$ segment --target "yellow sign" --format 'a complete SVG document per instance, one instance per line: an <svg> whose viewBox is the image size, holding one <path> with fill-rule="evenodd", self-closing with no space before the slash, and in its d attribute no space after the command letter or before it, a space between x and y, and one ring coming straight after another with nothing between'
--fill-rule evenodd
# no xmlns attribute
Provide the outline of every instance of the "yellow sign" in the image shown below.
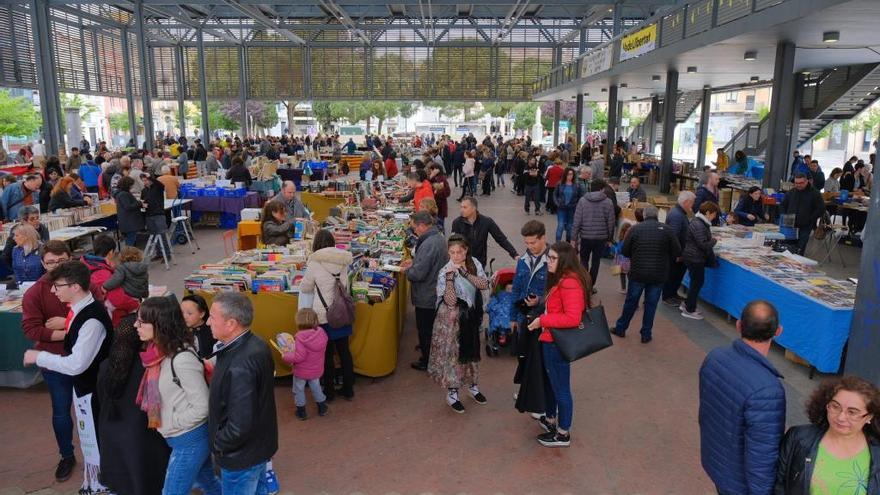
<svg viewBox="0 0 880 495"><path fill-rule="evenodd" d="M655 23L640 30L625 36L621 40L620 61L624 61L647 53L655 49L657 38L657 24Z"/></svg>

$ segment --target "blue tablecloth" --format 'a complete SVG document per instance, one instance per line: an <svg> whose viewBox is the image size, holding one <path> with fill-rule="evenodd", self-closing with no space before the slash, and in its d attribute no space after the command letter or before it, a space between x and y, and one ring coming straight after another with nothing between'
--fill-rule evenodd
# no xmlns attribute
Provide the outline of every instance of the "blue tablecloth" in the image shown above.
<svg viewBox="0 0 880 495"><path fill-rule="evenodd" d="M700 293L700 298L738 318L748 302L759 298L771 302L779 312L783 332L775 341L785 348L790 350L811 364L818 370L825 373L835 373L840 369L842 352L848 338L853 314L853 309L837 309L823 304L720 257L720 267L706 270L705 284ZM685 285L690 283L686 276Z"/></svg>

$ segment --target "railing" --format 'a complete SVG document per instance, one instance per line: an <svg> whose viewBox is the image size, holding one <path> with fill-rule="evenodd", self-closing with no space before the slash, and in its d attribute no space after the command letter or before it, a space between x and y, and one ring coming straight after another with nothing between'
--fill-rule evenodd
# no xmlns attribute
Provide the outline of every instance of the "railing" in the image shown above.
<svg viewBox="0 0 880 495"><path fill-rule="evenodd" d="M751 14L782 3L788 0L693 0L681 7L662 10L639 25L584 53L572 62L555 67L547 74L537 79L532 85L533 93L540 93L575 80L602 73L623 62L704 32ZM626 38L628 46L623 46Z"/></svg>
<svg viewBox="0 0 880 495"><path fill-rule="evenodd" d="M764 148L766 144L769 130L769 118L765 116L760 122L749 122L739 131L734 136L723 148L726 154L732 157L736 151L741 150L749 154L759 154Z"/></svg>

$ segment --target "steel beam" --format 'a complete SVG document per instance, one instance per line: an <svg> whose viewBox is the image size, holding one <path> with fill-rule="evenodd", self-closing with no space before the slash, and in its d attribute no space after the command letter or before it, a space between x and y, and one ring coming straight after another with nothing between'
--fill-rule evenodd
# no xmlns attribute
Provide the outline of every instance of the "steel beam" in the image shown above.
<svg viewBox="0 0 880 495"><path fill-rule="evenodd" d="M618 101L618 89L617 85L611 85L608 89L608 95L607 134L606 140L607 144L605 148L605 158L607 163L610 163L610 159L613 152L613 147L617 138L618 122L619 116L618 112L619 108Z"/></svg>
<svg viewBox="0 0 880 495"><path fill-rule="evenodd" d="M877 358L880 353L880 334L877 330L880 326L880 194L875 193L871 197L866 223L863 232L863 243L854 309L846 353L845 372L849 375L859 376L875 384L880 384L880 362ZM872 173L877 180L877 166ZM880 152L880 148L875 146L875 153Z"/></svg>
<svg viewBox="0 0 880 495"><path fill-rule="evenodd" d="M124 75L124 80L126 91L125 97L126 97L129 125L129 132L131 141L137 144L137 124L132 75L131 59L129 47L129 28L122 28L123 57Z"/></svg>
<svg viewBox="0 0 880 495"><path fill-rule="evenodd" d="M651 97L651 107L649 115L648 129L646 133L648 136L642 136L645 143L643 148L649 153L654 153L656 141L656 125L660 118L659 114L660 110L659 98L656 94Z"/></svg>
<svg viewBox="0 0 880 495"><path fill-rule="evenodd" d="M249 135L247 104L247 99L249 91L248 84L247 49L244 44L239 47L239 82L240 86L239 91L240 95L241 115L241 138L246 139Z"/></svg>
<svg viewBox="0 0 880 495"><path fill-rule="evenodd" d="M779 189L781 182L787 179L786 174L788 168L790 143L792 137L789 125L794 116L794 87L795 83L794 66L796 48L793 42L782 42L777 45L771 98L770 113L768 119L768 141L766 151L766 165L763 182L764 187Z"/></svg>
<svg viewBox="0 0 880 495"><path fill-rule="evenodd" d="M183 47L177 46L174 50L176 62L177 88L178 115L180 134L182 136L186 136L186 122L185 99L185 77Z"/></svg>
<svg viewBox="0 0 880 495"><path fill-rule="evenodd" d="M661 145L660 186L660 192L664 194L669 194L672 176L674 130L676 126L676 106L678 99L678 83L679 73L675 70L668 70L666 76L667 78L664 99L663 133Z"/></svg>
<svg viewBox="0 0 880 495"><path fill-rule="evenodd" d="M583 141L584 127L583 123L584 97L582 93L578 93L576 97L576 104L575 127L577 136L576 139L577 149L580 150ZM584 162L584 157L581 157L581 161ZM586 161L589 161L588 157Z"/></svg>
<svg viewBox="0 0 880 495"><path fill-rule="evenodd" d="M697 160L696 164L697 170L702 170L705 164L705 156L707 151L709 123L711 107L711 98L712 92L711 88L704 88L702 98L701 107L700 122Z"/></svg>
<svg viewBox="0 0 880 495"><path fill-rule="evenodd" d="M206 78L205 48L202 29L197 29L198 68L199 74L199 83L200 107L202 118L202 129L203 144L207 147L210 142L210 128L208 106L208 100Z"/></svg>
<svg viewBox="0 0 880 495"><path fill-rule="evenodd" d="M302 45L306 45L306 41L294 33L285 28L280 26L280 22L273 21L263 14L258 8L241 4L236 0L225 0L226 4L248 16L260 24L266 27L274 30L292 42Z"/></svg>
<svg viewBox="0 0 880 495"><path fill-rule="evenodd" d="M49 9L47 0L31 0L31 27L34 39L34 52L38 86L40 94L40 106L43 126L43 134L47 151L49 155L57 154L61 146L60 101L57 78L53 59L52 36L49 20Z"/></svg>
<svg viewBox="0 0 880 495"><path fill-rule="evenodd" d="M616 37L621 34L623 26L622 25L622 14L623 4L619 2L614 4L613 11L612 37Z"/></svg>
<svg viewBox="0 0 880 495"><path fill-rule="evenodd" d="M143 117L143 124L145 135L145 149L152 149L154 140L152 115L151 96L150 61L150 57L146 43L146 33L144 28L143 4L142 0L136 0L134 8L134 14L136 30L136 42L141 60L139 66L139 71L141 83L141 93Z"/></svg>

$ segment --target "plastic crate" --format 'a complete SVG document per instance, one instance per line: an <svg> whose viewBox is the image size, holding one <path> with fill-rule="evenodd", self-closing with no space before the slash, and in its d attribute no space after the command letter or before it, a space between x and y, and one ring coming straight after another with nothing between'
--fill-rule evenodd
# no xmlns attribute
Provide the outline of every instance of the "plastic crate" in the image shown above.
<svg viewBox="0 0 880 495"><path fill-rule="evenodd" d="M237 228L239 220L238 214L232 213L220 213L220 228L225 229L233 229Z"/></svg>
<svg viewBox="0 0 880 495"><path fill-rule="evenodd" d="M247 190L243 188L239 188L233 189L224 188L220 190L220 196L227 198L240 198L246 196Z"/></svg>
<svg viewBox="0 0 880 495"><path fill-rule="evenodd" d="M200 195L200 196L209 197L219 197L219 192L217 188L212 187L210 188L205 188L201 190Z"/></svg>
<svg viewBox="0 0 880 495"><path fill-rule="evenodd" d="M200 197L199 196L199 190L194 188L189 188L187 189L183 190L182 188L181 193L184 198L190 198L188 199Z"/></svg>

